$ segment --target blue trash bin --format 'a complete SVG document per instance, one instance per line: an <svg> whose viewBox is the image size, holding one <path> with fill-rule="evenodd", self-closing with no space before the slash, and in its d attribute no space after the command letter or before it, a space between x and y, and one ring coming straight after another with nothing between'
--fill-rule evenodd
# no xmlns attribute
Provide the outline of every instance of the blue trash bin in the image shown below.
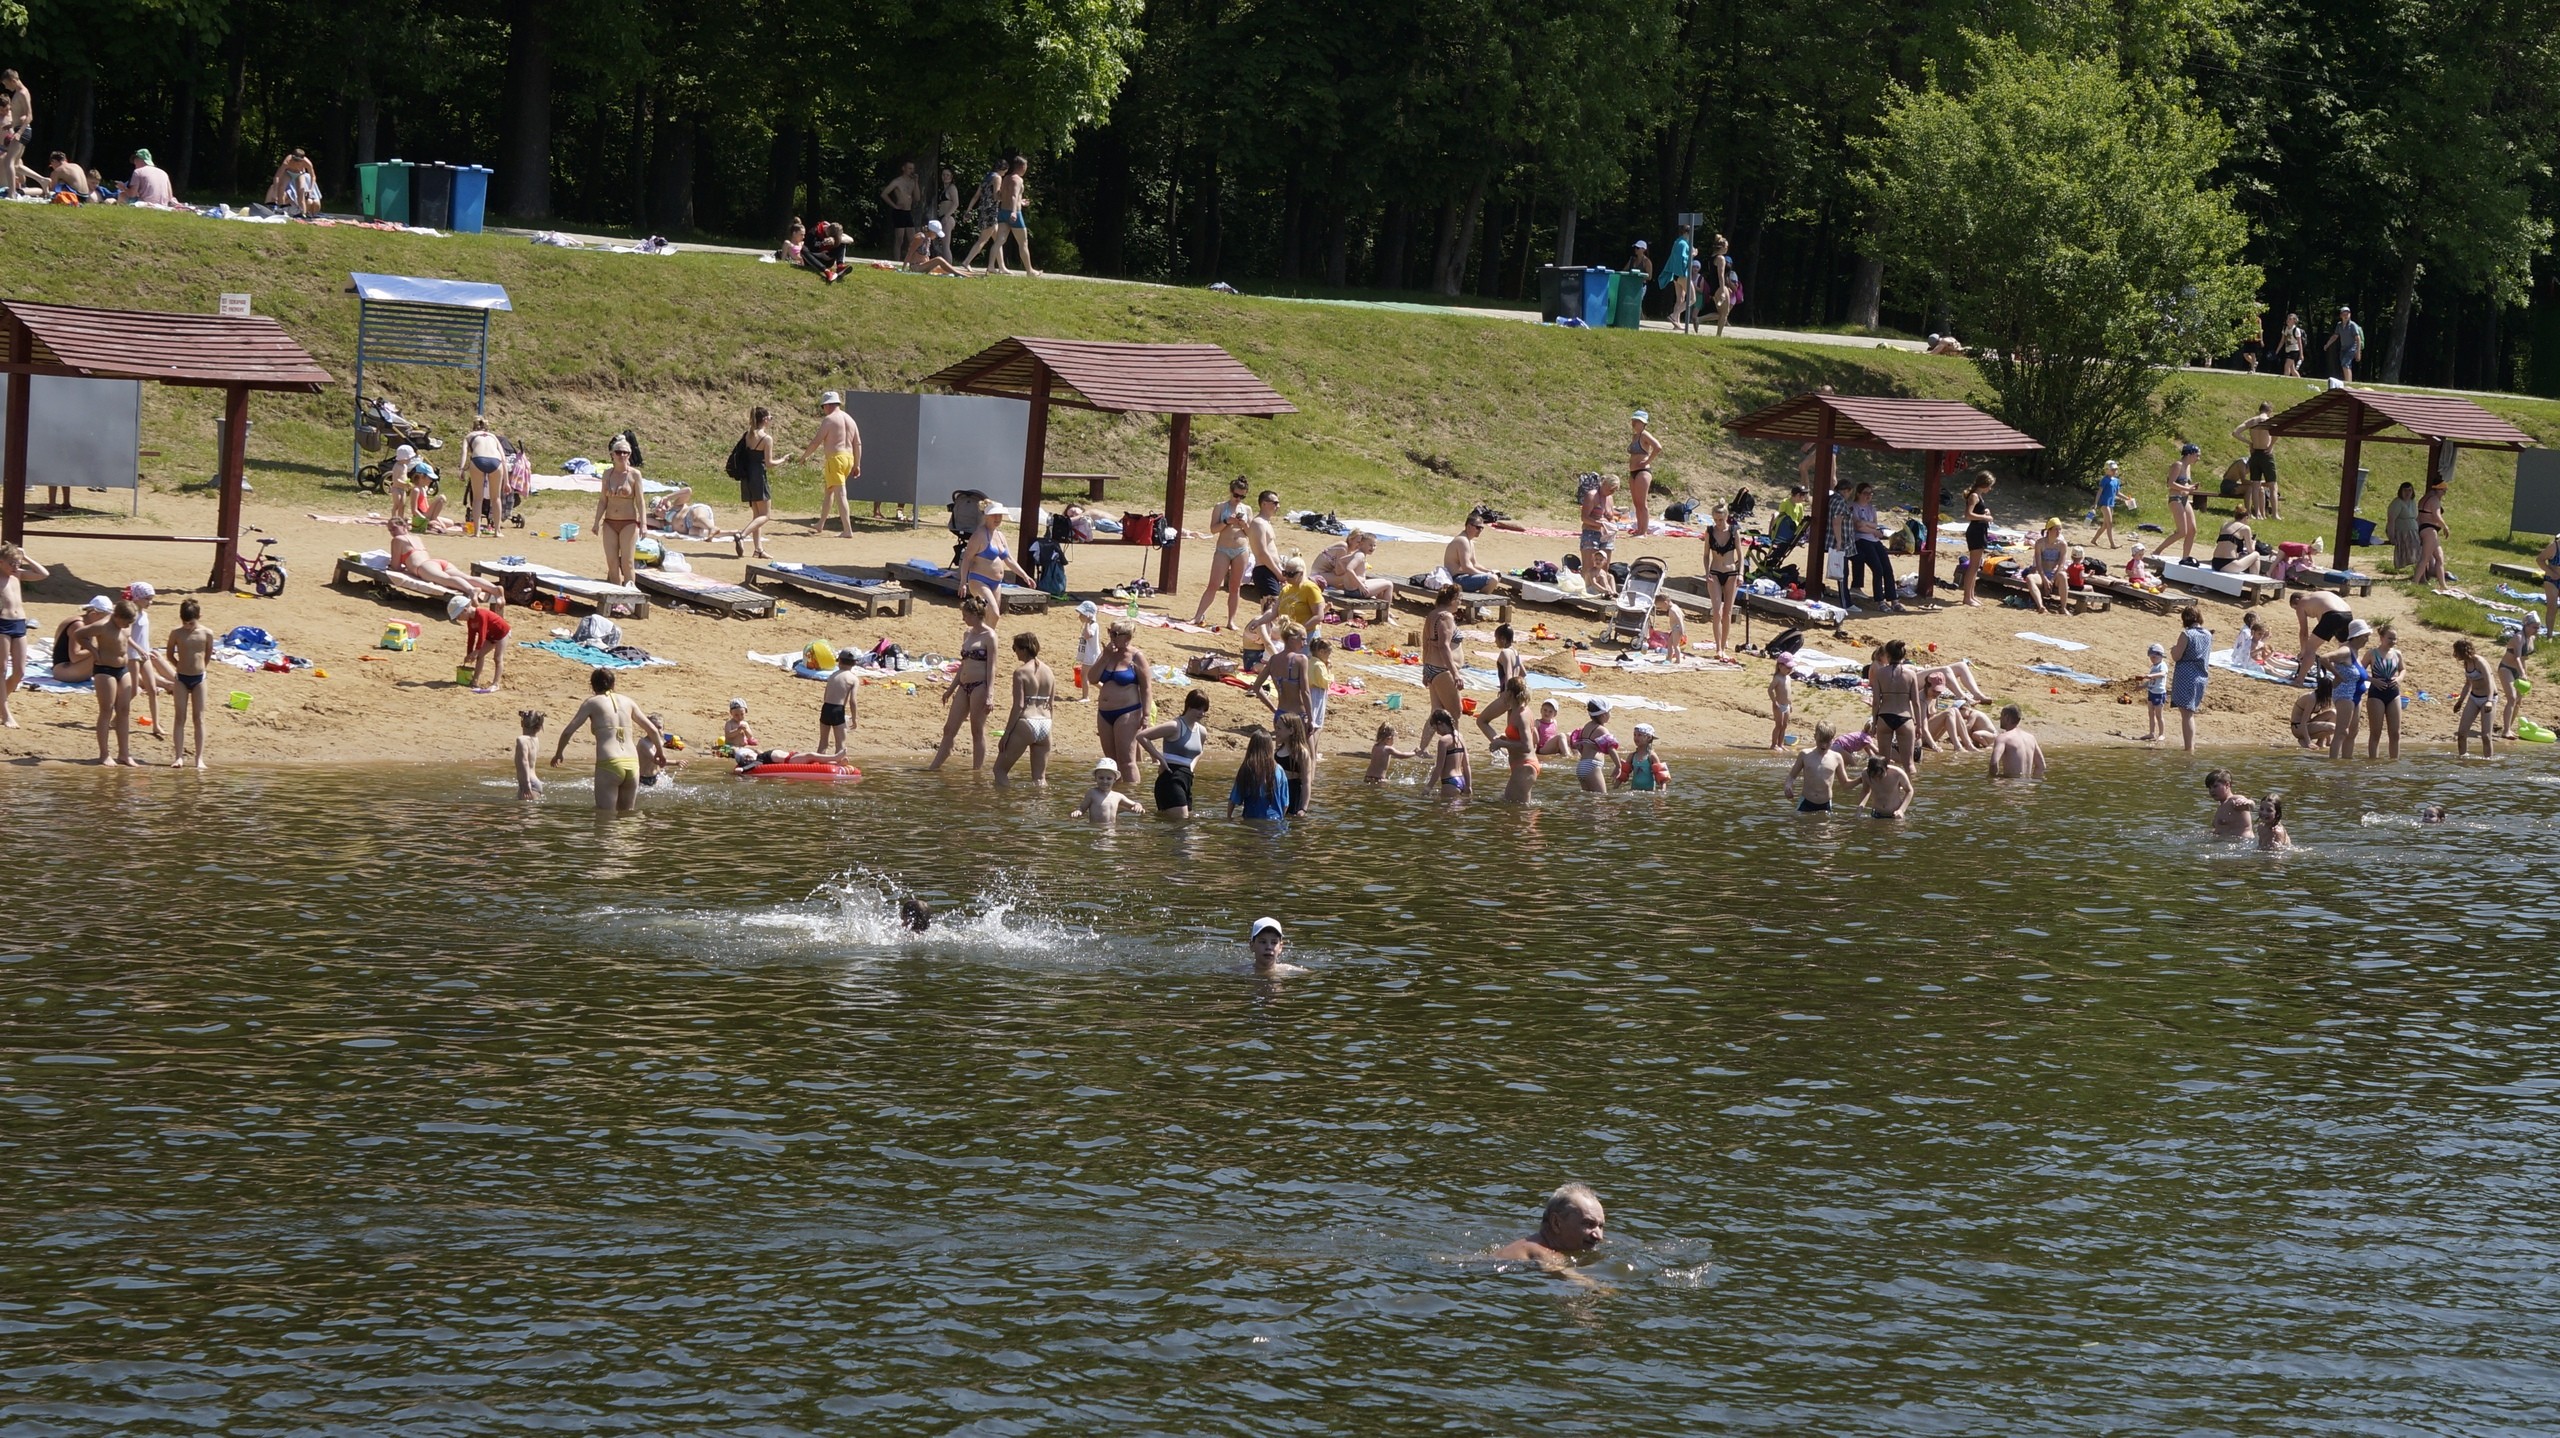
<svg viewBox="0 0 2560 1438"><path fill-rule="evenodd" d="M492 172L489 167L473 165L456 168L454 173L451 212L451 230L463 233L482 233L484 228L487 192Z"/></svg>
<svg viewBox="0 0 2560 1438"><path fill-rule="evenodd" d="M1581 313L1584 324L1594 328L1606 327L1612 318L1610 305L1614 272L1604 267L1595 267L1585 269Z"/></svg>

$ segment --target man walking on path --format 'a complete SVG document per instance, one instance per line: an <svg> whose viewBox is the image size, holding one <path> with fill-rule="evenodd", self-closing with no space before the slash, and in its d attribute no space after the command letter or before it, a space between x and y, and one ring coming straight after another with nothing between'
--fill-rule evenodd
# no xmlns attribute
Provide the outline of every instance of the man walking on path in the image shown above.
<svg viewBox="0 0 2560 1438"><path fill-rule="evenodd" d="M2350 384L2354 381L2354 369L2361 356L2365 336L2360 326L2353 321L2351 308L2341 305L2333 332L2323 347L2333 355L2333 373L2340 382Z"/></svg>

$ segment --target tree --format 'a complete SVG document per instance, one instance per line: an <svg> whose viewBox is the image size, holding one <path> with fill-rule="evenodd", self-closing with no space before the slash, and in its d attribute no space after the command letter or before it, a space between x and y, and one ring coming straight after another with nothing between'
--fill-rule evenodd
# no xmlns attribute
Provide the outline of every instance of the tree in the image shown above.
<svg viewBox="0 0 2560 1438"><path fill-rule="evenodd" d="M2205 185L2228 143L2221 125L2188 103L2147 93L2123 79L2113 61L2031 54L2008 40L1979 39L1964 90L1896 90L1860 183L1876 222L1875 251L1923 301L1941 302L1980 348L1977 362L2002 419L2046 443L2034 467L2044 475L2091 481L2104 460L2132 449L2177 415L2187 399L2183 389L2166 385L2166 368L2226 350L2252 320L2260 271L2240 260L2247 229L2227 191Z"/></svg>

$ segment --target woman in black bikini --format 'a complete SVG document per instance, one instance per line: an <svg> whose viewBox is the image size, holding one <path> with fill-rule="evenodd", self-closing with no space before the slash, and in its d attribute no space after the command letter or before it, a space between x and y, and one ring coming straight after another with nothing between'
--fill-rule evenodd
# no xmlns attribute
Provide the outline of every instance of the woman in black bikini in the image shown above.
<svg viewBox="0 0 2560 1438"><path fill-rule="evenodd" d="M1097 734L1103 753L1118 763L1121 780L1135 783L1137 736L1152 705L1151 673L1145 655L1133 646L1133 627L1124 621L1115 621L1106 630L1106 642L1092 675L1097 685Z"/></svg>
<svg viewBox="0 0 2560 1438"><path fill-rule="evenodd" d="M1985 563L1993 514L1986 497L1997 481L1990 471L1985 470L1978 474L1968 487L1966 498L1966 519L1965 540L1967 558L1961 587L1963 602L1968 607L1979 607L1976 585Z"/></svg>
<svg viewBox="0 0 2560 1438"><path fill-rule="evenodd" d="M2425 583L2431 579L2438 583L2449 584L2454 582L2446 566L2443 546L2447 531L2442 508L2448 485L2441 475L2432 475L2417 507L2419 550L2418 564L2409 577L2410 583Z"/></svg>
<svg viewBox="0 0 2560 1438"><path fill-rule="evenodd" d="M1731 620L1743 569L1740 532L1731 515L1729 502L1719 502L1713 511L1704 539L1705 569L1711 603L1711 631L1718 656L1730 658L1729 639Z"/></svg>
<svg viewBox="0 0 2560 1438"><path fill-rule="evenodd" d="M1908 645L1896 638L1882 647L1882 662L1870 667L1872 737L1888 762L1898 762L1910 773L1918 768L1918 727L1914 721L1919 689L1913 671L1907 663Z"/></svg>
<svg viewBox="0 0 2560 1438"><path fill-rule="evenodd" d="M987 623L989 604L975 593L963 597L959 608L966 628L959 646L959 666L945 697L948 713L940 743L927 771L940 770L954 746L959 728L965 720L971 728L973 772L983 766L986 748L986 727L992 699L992 670L996 647L996 631Z"/></svg>
<svg viewBox="0 0 2560 1438"><path fill-rule="evenodd" d="M1631 418L1631 435L1628 454L1629 490L1633 519L1632 535L1645 536L1651 534L1649 501L1653 466L1663 447L1649 429L1649 412L1636 409Z"/></svg>

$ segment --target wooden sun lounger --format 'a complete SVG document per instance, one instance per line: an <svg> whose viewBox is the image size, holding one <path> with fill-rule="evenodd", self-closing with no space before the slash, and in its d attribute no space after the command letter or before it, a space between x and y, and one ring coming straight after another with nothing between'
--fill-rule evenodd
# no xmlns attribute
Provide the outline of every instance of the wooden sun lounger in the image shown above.
<svg viewBox="0 0 2560 1438"><path fill-rule="evenodd" d="M886 613L904 617L912 612L913 593L902 585L890 579L867 585L855 583L851 577L833 571L812 567L783 568L770 563L750 563L745 570L749 587L785 588L845 605L865 617Z"/></svg>
<svg viewBox="0 0 2560 1438"><path fill-rule="evenodd" d="M2117 599L2156 614L2170 614L2179 606L2176 596L2150 591L2117 578L2109 577L2091 581L2091 589L2101 590Z"/></svg>
<svg viewBox="0 0 2560 1438"><path fill-rule="evenodd" d="M440 610L456 591L432 584L404 572L385 569L378 570L364 564L358 554L346 554L337 559L332 584L346 588L358 583L370 583L385 593L422 601Z"/></svg>
<svg viewBox="0 0 2560 1438"><path fill-rule="evenodd" d="M641 588L665 599L733 618L764 618L773 616L776 603L771 597L737 585L725 584L696 573L672 573L645 569L635 572L635 583Z"/></svg>
<svg viewBox="0 0 2560 1438"><path fill-rule="evenodd" d="M2330 590L2349 596L2370 595L2376 582L2374 576L2353 571L2325 570L2310 570L2297 567L2288 577L2287 583L2292 587L2313 590Z"/></svg>
<svg viewBox="0 0 2560 1438"><path fill-rule="evenodd" d="M2163 582L2186 589L2239 603L2254 603L2273 599L2282 594L2283 586L2271 577L2262 575L2229 573L2213 570L2211 566L2169 561L2161 565Z"/></svg>
<svg viewBox="0 0 2560 1438"><path fill-rule="evenodd" d="M1343 615L1347 619L1365 617L1371 622L1382 623L1388 618L1391 602L1391 598L1373 598L1365 594L1331 590L1327 590L1324 597L1326 607L1329 611Z"/></svg>
<svg viewBox="0 0 2560 1438"><path fill-rule="evenodd" d="M1512 599L1508 594L1489 590L1480 594L1461 591L1458 606L1462 623L1480 623L1489 618L1495 622L1508 623L1511 617ZM1425 608L1434 607L1438 592L1405 582L1395 584L1395 595L1411 603Z"/></svg>
<svg viewBox="0 0 2560 1438"><path fill-rule="evenodd" d="M533 563L512 564L494 560L474 560L469 571L476 576L504 580L520 576L529 580L537 591L591 607L599 613L639 619L646 619L651 604L646 593L635 587L610 583Z"/></svg>
<svg viewBox="0 0 2560 1438"><path fill-rule="evenodd" d="M921 588L928 588L959 598L963 585L959 571L946 567L921 565L908 561L890 562L885 568L891 577ZM1050 606L1051 596L1041 590L1006 584L999 591L1000 613L1043 613Z"/></svg>
<svg viewBox="0 0 2560 1438"><path fill-rule="evenodd" d="M2032 597L2024 580L2011 578L2004 572L1986 572L1976 580L1977 593L1986 590L2001 593L2012 593ZM2088 612L2103 612L2112 608L2111 592L2100 589L2096 584L2089 584L2080 589L2071 591L2071 598L2079 609Z"/></svg>
<svg viewBox="0 0 2560 1438"><path fill-rule="evenodd" d="M2526 564L2507 562L2491 562L2488 567L2493 576L2514 579L2537 585L2544 581L2540 570Z"/></svg>
<svg viewBox="0 0 2560 1438"><path fill-rule="evenodd" d="M1584 617L1606 619L1612 614L1614 606L1610 601L1596 596L1568 593L1556 587L1526 580L1517 581L1519 603L1556 609Z"/></svg>

